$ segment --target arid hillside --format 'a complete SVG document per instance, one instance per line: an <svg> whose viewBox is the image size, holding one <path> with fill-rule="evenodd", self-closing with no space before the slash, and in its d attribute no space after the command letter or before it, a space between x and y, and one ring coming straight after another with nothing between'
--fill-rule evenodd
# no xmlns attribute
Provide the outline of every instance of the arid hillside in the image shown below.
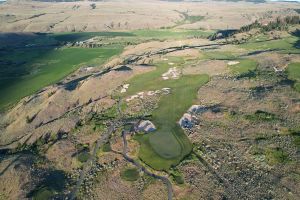
<svg viewBox="0 0 300 200"><path fill-rule="evenodd" d="M125 0L125 1L118 0L116 1L92 2L87 1L77 2L50 2L10 1L0 5L0 32L72 32L83 31L87 32L96 31L146 29L162 28L163 27L215 29L233 29L252 22L256 19L266 21L278 16L297 13L294 9L300 8L300 5L292 3L262 3L258 5L253 3L243 2L217 2L213 1L201 2L180 2L158 1L154 0L144 1Z"/></svg>

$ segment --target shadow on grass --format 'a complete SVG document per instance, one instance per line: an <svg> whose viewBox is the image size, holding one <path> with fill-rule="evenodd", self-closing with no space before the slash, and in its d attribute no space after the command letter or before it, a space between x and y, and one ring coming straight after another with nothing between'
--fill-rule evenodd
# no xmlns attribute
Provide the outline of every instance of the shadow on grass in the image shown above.
<svg viewBox="0 0 300 200"><path fill-rule="evenodd" d="M67 177L64 171L60 170L53 169L49 169L47 170L43 170L35 173L38 173L38 179L36 186L27 194L27 198L39 200L56 199L64 199L64 195L63 192L66 188L66 184L69 182Z"/></svg>
<svg viewBox="0 0 300 200"><path fill-rule="evenodd" d="M292 33L293 36L298 37L298 39L295 43L294 46L295 48L300 49L300 30L298 29L293 32Z"/></svg>
<svg viewBox="0 0 300 200"><path fill-rule="evenodd" d="M89 33L84 33L19 33L0 33L0 93L3 94L0 98L0 110L3 110L21 98L30 94L45 86L56 82L67 74L76 69L79 64L97 58L100 62L117 53L121 47L110 46L101 48L82 50L82 48L74 48L66 49L61 47L67 44L73 44L78 41L82 41L96 36L107 37L128 37L135 36L134 34L126 32L107 32ZM73 88L71 85L77 85L72 83L67 86Z"/></svg>

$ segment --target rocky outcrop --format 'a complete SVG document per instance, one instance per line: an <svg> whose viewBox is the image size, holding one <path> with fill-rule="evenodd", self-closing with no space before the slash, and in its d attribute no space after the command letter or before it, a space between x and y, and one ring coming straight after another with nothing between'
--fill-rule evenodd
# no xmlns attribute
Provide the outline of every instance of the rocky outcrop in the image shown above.
<svg viewBox="0 0 300 200"><path fill-rule="evenodd" d="M189 108L188 112L192 114L200 114L206 111L207 111L207 107L205 106L197 105L193 105Z"/></svg>
<svg viewBox="0 0 300 200"><path fill-rule="evenodd" d="M148 120L144 120L140 122L138 126L138 131L141 131L146 132L146 133L155 131L156 129L155 125L150 121Z"/></svg>
<svg viewBox="0 0 300 200"><path fill-rule="evenodd" d="M188 113L185 113L179 121L179 125L183 128L192 128L194 124L192 115Z"/></svg>
<svg viewBox="0 0 300 200"><path fill-rule="evenodd" d="M188 110L188 112L183 115L179 121L179 124L182 128L187 129L185 128L189 129L193 127L196 123L195 117L193 116L201 114L207 111L209 108L205 106L199 105L192 105Z"/></svg>

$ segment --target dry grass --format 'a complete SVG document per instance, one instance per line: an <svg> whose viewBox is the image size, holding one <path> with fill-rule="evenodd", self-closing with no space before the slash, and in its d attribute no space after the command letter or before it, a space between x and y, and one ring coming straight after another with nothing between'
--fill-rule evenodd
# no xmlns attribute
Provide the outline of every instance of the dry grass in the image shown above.
<svg viewBox="0 0 300 200"><path fill-rule="evenodd" d="M259 18L269 20L274 17L286 15L292 12L287 10L289 8L300 8L300 6L295 4L279 3L275 4L269 3L261 4L258 6L252 3L238 2L239 3L227 2L166 2L153 0L151 1L136 1L129 0L125 1L116 1L94 2L96 5L96 9L91 9L90 2L69 2L61 3L21 2L2 4L0 7L0 30L4 32L60 32L83 31L128 30L167 27L173 26L184 19L177 11L184 12L189 11L188 15L195 16L204 16L204 19L196 23L180 25L178 28L191 28L216 29L237 28L243 25L248 24ZM266 13L271 10L276 11L271 14ZM159 3L159 9L156 8Z"/></svg>

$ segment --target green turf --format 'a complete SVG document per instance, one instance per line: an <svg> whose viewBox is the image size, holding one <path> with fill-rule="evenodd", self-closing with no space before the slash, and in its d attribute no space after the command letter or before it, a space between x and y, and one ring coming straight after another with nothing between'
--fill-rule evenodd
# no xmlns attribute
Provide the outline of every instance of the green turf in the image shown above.
<svg viewBox="0 0 300 200"><path fill-rule="evenodd" d="M255 60L244 59L242 60L236 60L240 62L239 64L229 66L230 70L236 75L240 75L245 74L251 71L254 71L255 70L257 66L257 62L253 61Z"/></svg>
<svg viewBox="0 0 300 200"><path fill-rule="evenodd" d="M134 181L138 180L139 176L139 171L135 168L130 168L123 170L120 175L122 176L120 177L124 180L129 181Z"/></svg>
<svg viewBox="0 0 300 200"><path fill-rule="evenodd" d="M136 137L141 145L139 155L140 159L153 168L159 170L167 170L172 166L177 165L191 150L191 143L177 123L181 117L193 103L194 100L197 94L197 90L209 80L208 75L187 75L175 80L162 80L161 74L168 70L169 66L166 62L157 63L157 70L137 76L130 81L129 82L130 86L128 90L128 94L134 94L139 91L144 91L160 89L166 87L171 88L171 94L162 96L158 104L158 108L153 111L152 120L157 128L156 132ZM183 63L182 59L177 58L177 62L174 60L176 66L180 69Z"/></svg>
<svg viewBox="0 0 300 200"><path fill-rule="evenodd" d="M239 47L244 48L248 50L277 50L288 51L297 50L294 46L298 39L297 37L293 36L289 36L276 40L268 40L267 38L265 41L262 36L261 38L263 39L259 39L259 41L254 41L256 40L252 39L243 44L240 44Z"/></svg>
<svg viewBox="0 0 300 200"><path fill-rule="evenodd" d="M131 32L136 35L136 37L152 38L155 39L181 39L189 37L197 37L206 38L213 33L209 31L193 30L186 30L166 29L148 30L144 29L142 30L138 30Z"/></svg>
<svg viewBox="0 0 300 200"><path fill-rule="evenodd" d="M291 65L290 63L286 71L289 79L295 81L294 85L294 89L299 92L300 92L300 63L292 63Z"/></svg>
<svg viewBox="0 0 300 200"><path fill-rule="evenodd" d="M77 48L68 48L52 50L44 54L42 52L30 51L24 52L24 57L15 58L29 62L23 66L17 67L17 69L11 69L2 68L0 69L5 72L1 75L0 84L0 93L5 95L0 95L0 108L3 108L10 104L15 102L21 98L35 92L45 86L57 82L75 70L80 66L84 64L103 64L108 58L121 52L123 48L95 48L91 49ZM19 74L18 73L18 68L23 68L24 72ZM20 52L15 55L17 57Z"/></svg>

